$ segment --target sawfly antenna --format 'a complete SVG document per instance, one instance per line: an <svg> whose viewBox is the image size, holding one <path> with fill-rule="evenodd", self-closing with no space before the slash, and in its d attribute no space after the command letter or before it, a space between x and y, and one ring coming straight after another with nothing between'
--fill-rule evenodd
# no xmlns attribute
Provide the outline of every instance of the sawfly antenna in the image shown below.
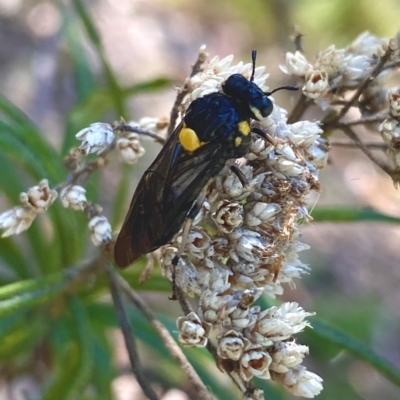
<svg viewBox="0 0 400 400"><path fill-rule="evenodd" d="M276 92L280 90L284 90L297 91L299 88L296 86L284 86L277 88L270 92L265 92L266 95L269 96Z"/></svg>
<svg viewBox="0 0 400 400"><path fill-rule="evenodd" d="M257 54L257 50L253 49L255 50L252 50L252 74L250 80L252 82L254 81L255 69L256 60Z"/></svg>

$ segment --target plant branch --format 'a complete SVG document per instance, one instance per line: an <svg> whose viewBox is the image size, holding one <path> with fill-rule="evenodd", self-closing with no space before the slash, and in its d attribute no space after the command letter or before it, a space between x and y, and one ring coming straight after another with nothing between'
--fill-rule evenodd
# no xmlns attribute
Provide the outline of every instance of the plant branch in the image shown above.
<svg viewBox="0 0 400 400"><path fill-rule="evenodd" d="M355 148L359 148L359 147L356 143L352 142L344 141L329 141L329 145L338 147ZM368 148L369 149L386 150L388 146L384 143L376 142L377 143L370 142L372 143L364 143L364 146Z"/></svg>
<svg viewBox="0 0 400 400"><path fill-rule="evenodd" d="M156 319L156 317L143 301L123 278L112 270L111 272L113 279L125 294L127 297L152 325L157 332L166 347L172 355L179 363L186 375L188 379L196 391L200 400L213 400L213 398L189 362L179 346L176 343L168 331L160 321Z"/></svg>
<svg viewBox="0 0 400 400"><path fill-rule="evenodd" d="M287 124L291 124L299 120L306 110L312 103L312 99L307 98L302 92L296 104L292 110L288 117Z"/></svg>
<svg viewBox="0 0 400 400"><path fill-rule="evenodd" d="M388 117L388 113L386 111L385 113L377 114L360 118L361 119L346 122L345 125L350 126L365 124L370 123L378 123L383 121Z"/></svg>
<svg viewBox="0 0 400 400"><path fill-rule="evenodd" d="M389 165L378 159L375 156L365 144L361 140L353 130L348 125L344 124L337 124L335 128L341 129L361 150L368 158L385 172L393 178L393 172Z"/></svg>
<svg viewBox="0 0 400 400"><path fill-rule="evenodd" d="M389 48L385 53L380 59L378 63L372 71L369 77L365 79L365 81L361 84L353 95L347 103L343 107L335 118L334 122L340 121L342 118L348 111L358 100L360 96L364 91L374 80L379 74L382 71L385 64L388 60L392 52L393 51Z"/></svg>
<svg viewBox="0 0 400 400"><path fill-rule="evenodd" d="M109 279L109 286L117 316L120 324L132 368L132 371L135 375L137 380L145 395L151 400L159 400L159 398L152 388L143 374L138 355L134 336L118 289L118 284L116 278L116 274L111 265L107 264L106 269L107 275Z"/></svg>

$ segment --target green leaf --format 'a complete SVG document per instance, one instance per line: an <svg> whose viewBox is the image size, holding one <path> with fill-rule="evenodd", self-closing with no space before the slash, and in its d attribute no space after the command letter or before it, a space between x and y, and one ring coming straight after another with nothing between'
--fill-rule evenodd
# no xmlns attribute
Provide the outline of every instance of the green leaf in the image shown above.
<svg viewBox="0 0 400 400"><path fill-rule="evenodd" d="M313 329L307 329L307 333L310 335L317 335L337 345L346 350L358 358L363 360L369 364L389 380L400 387L400 371L391 363L376 353L369 347L354 337L324 320L316 317L311 317L310 320Z"/></svg>
<svg viewBox="0 0 400 400"><path fill-rule="evenodd" d="M22 310L48 302L48 301L59 293L63 286L61 283L48 286L41 289L30 292L21 293L10 298L4 300L0 300L0 317L5 316L17 311Z"/></svg>
<svg viewBox="0 0 400 400"><path fill-rule="evenodd" d="M337 207L318 207L313 210L312 215L314 222L322 222L326 221L339 222L353 222L368 221L381 222L400 223L400 218L394 217L369 208L359 208Z"/></svg>
<svg viewBox="0 0 400 400"><path fill-rule="evenodd" d="M124 87L122 90L124 96L128 96L137 94L150 92L160 90L165 88L169 88L173 83L171 79L164 77L157 78Z"/></svg>
<svg viewBox="0 0 400 400"><path fill-rule="evenodd" d="M0 300L9 299L13 297L28 293L29 292L39 291L48 287L48 286L60 283L61 274L55 274L33 279L20 281L13 283L0 287Z"/></svg>

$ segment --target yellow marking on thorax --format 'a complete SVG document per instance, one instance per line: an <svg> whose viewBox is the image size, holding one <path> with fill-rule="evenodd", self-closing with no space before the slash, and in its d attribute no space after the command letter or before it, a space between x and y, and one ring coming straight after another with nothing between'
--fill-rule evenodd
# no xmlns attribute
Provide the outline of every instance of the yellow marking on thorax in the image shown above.
<svg viewBox="0 0 400 400"><path fill-rule="evenodd" d="M184 126L179 133L179 141L184 149L187 151L192 152L199 148L203 143L201 143L195 131L191 129Z"/></svg>
<svg viewBox="0 0 400 400"><path fill-rule="evenodd" d="M244 136L247 136L250 132L250 126L248 122L246 121L242 121L238 123L238 129L240 133Z"/></svg>
<svg viewBox="0 0 400 400"><path fill-rule="evenodd" d="M240 146L240 145L242 142L242 138L240 137L236 137L234 142L235 146L236 147Z"/></svg>

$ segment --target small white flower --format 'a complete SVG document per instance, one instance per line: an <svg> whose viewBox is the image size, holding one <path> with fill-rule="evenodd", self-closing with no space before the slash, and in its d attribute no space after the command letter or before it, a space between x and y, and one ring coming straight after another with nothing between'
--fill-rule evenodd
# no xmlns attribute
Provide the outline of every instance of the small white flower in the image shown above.
<svg viewBox="0 0 400 400"><path fill-rule="evenodd" d="M88 127L83 129L76 134L75 137L82 142L79 148L82 153L86 155L92 153L100 154L111 144L115 137L113 129L111 125L106 123L93 123Z"/></svg>
<svg viewBox="0 0 400 400"><path fill-rule="evenodd" d="M30 188L27 193L23 192L20 195L20 201L26 206L30 208L37 213L42 213L46 211L51 204L55 201L59 194L56 191L49 188L48 179L43 179L39 184Z"/></svg>
<svg viewBox="0 0 400 400"><path fill-rule="evenodd" d="M334 77L339 70L342 64L344 56L344 50L341 49L339 50L335 48L335 45L330 45L327 49L319 53L316 61L314 67L317 70L322 70L326 71L329 77Z"/></svg>
<svg viewBox="0 0 400 400"><path fill-rule="evenodd" d="M288 391L296 396L299 396L308 398L312 398L319 394L323 390L322 382L322 378L315 374L309 371L303 365L298 365L287 372L283 374L275 373L272 374L272 379L277 382L281 383Z"/></svg>
<svg viewBox="0 0 400 400"><path fill-rule="evenodd" d="M279 171L284 173L290 176L297 176L301 174L305 171L305 167L304 167L297 163L280 157L275 165L275 168Z"/></svg>
<svg viewBox="0 0 400 400"><path fill-rule="evenodd" d="M369 57L378 56L382 56L384 53L388 45L388 39L384 38L378 38L377 36L373 35L367 31L365 31L356 37L356 39L346 48L346 52L355 54L366 55Z"/></svg>
<svg viewBox="0 0 400 400"><path fill-rule="evenodd" d="M316 168L320 169L324 168L327 164L328 160L328 154L329 146L325 138L319 138L319 139L307 149L309 160Z"/></svg>
<svg viewBox="0 0 400 400"><path fill-rule="evenodd" d="M198 315L194 312L190 312L189 314L183 317L179 317L177 320L177 326L179 330L179 340L184 346L189 346L206 347L208 339L208 334L211 329L211 324L206 322L202 322Z"/></svg>
<svg viewBox="0 0 400 400"><path fill-rule="evenodd" d="M318 123L309 121L299 121L290 125L289 126L291 131L293 135L291 140L295 146L303 146L307 147L311 145L323 132Z"/></svg>
<svg viewBox="0 0 400 400"><path fill-rule="evenodd" d="M132 132L126 137L122 137L117 139L116 146L123 160L128 164L135 164L141 156L145 154L145 149L141 145L138 134Z"/></svg>
<svg viewBox="0 0 400 400"><path fill-rule="evenodd" d="M256 202L246 203L245 209L246 211L245 219L247 226L256 226L261 224L272 220L281 210L281 206L278 204L272 203Z"/></svg>
<svg viewBox="0 0 400 400"><path fill-rule="evenodd" d="M301 364L305 356L309 350L307 346L299 345L293 341L288 342L278 342L268 349L269 354L271 355L272 361L270 368L270 370L280 373L285 373L289 371L289 369Z"/></svg>
<svg viewBox="0 0 400 400"><path fill-rule="evenodd" d="M246 381L250 381L254 377L262 379L270 379L270 375L269 368L272 360L269 354L262 350L262 346L257 345L253 345L245 351L240 361L240 370L242 378Z"/></svg>
<svg viewBox="0 0 400 400"><path fill-rule="evenodd" d="M99 215L92 218L89 222L88 226L91 233L91 239L93 243L97 247L110 242L112 238L111 226L106 217L101 215Z"/></svg>
<svg viewBox="0 0 400 400"><path fill-rule="evenodd" d="M254 389L245 393L243 397L243 400L265 400L264 393L264 391L260 388L254 388Z"/></svg>
<svg viewBox="0 0 400 400"><path fill-rule="evenodd" d="M348 87L353 87L359 85L370 73L372 69L371 59L365 55L354 55L350 54L345 57L343 64L343 66L340 71L342 81L340 82L341 86Z"/></svg>
<svg viewBox="0 0 400 400"><path fill-rule="evenodd" d="M400 129L399 122L396 120L392 118L388 118L383 121L379 127L379 130L384 141L388 146L394 148L398 148L400 144Z"/></svg>
<svg viewBox="0 0 400 400"><path fill-rule="evenodd" d="M243 221L243 207L241 203L236 202L232 202L228 200L222 200L218 203L216 211L212 214L212 218L220 230L225 233L230 233L236 228L242 225Z"/></svg>
<svg viewBox="0 0 400 400"><path fill-rule="evenodd" d="M24 231L28 229L31 225L37 214L36 212L29 207L18 206L10 210L3 212L0 216L0 229L6 230L2 233L2 237L7 237L15 234L19 234Z"/></svg>
<svg viewBox="0 0 400 400"><path fill-rule="evenodd" d="M60 197L62 203L64 207L73 209L78 210L84 210L87 204L86 191L82 186L76 185L68 185L61 190Z"/></svg>
<svg viewBox="0 0 400 400"><path fill-rule="evenodd" d="M388 98L390 109L390 114L395 117L399 117L400 115L400 88L396 88L391 90L388 92Z"/></svg>
<svg viewBox="0 0 400 400"><path fill-rule="evenodd" d="M327 72L323 70L317 70L307 73L305 78L306 80L305 84L302 89L304 95L312 99L316 99L322 96L327 93L329 89L329 85L328 76Z"/></svg>
<svg viewBox="0 0 400 400"><path fill-rule="evenodd" d="M305 57L298 51L296 51L295 54L288 52L286 55L286 66L280 66L280 68L284 73L298 76L303 77L309 72L313 69L312 65L308 63Z"/></svg>
<svg viewBox="0 0 400 400"><path fill-rule="evenodd" d="M224 359L229 359L237 361L242 357L244 351L251 346L251 342L247 339L243 338L242 334L234 330L230 330L222 334L217 337L218 343L217 352L219 356Z"/></svg>

